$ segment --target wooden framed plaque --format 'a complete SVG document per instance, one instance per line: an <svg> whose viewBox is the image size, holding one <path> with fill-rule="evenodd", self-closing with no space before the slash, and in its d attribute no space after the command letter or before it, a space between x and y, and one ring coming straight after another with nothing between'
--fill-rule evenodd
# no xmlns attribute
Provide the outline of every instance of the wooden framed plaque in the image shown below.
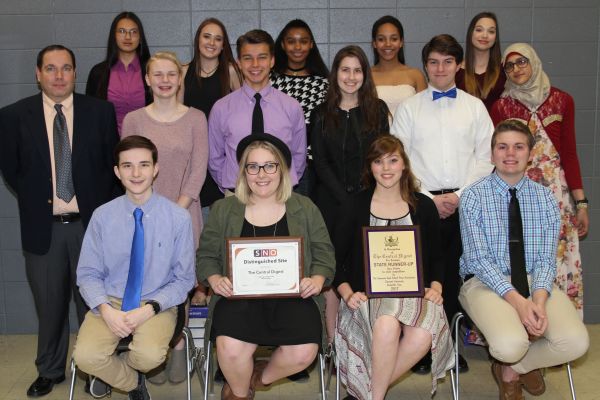
<svg viewBox="0 0 600 400"><path fill-rule="evenodd" d="M289 297L300 297L300 281L303 276L303 237L250 237L248 238L230 238L226 239L227 247L227 260L228 276L233 286L233 298L266 298Z"/></svg>
<svg viewBox="0 0 600 400"><path fill-rule="evenodd" d="M424 283L419 226L413 225L399 225L401 226L370 227L362 227L363 239L364 265L366 285L365 285L367 297L424 297Z"/></svg>

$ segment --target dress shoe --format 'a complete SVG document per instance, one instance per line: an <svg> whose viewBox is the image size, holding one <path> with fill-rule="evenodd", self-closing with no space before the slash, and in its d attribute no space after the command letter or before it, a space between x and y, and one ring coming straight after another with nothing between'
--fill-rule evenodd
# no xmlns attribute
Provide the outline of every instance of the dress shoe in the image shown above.
<svg viewBox="0 0 600 400"><path fill-rule="evenodd" d="M151 397L149 393L145 384L145 376L138 372L138 386L133 390L128 393L128 400L151 400Z"/></svg>
<svg viewBox="0 0 600 400"><path fill-rule="evenodd" d="M492 374L499 388L499 400L524 400L521 387L521 382L518 380L510 382L504 382L502 379L502 365L494 361L491 366Z"/></svg>
<svg viewBox="0 0 600 400"><path fill-rule="evenodd" d="M253 372L251 376L250 390L253 394L258 389L267 388L271 384L264 384L262 381L262 377L264 370L268 365L268 361L265 360L255 361Z"/></svg>
<svg viewBox="0 0 600 400"><path fill-rule="evenodd" d="M32 397L39 397L48 394L52 391L54 384L62 383L65 379L65 376L63 375L56 378L48 378L40 376L33 382L27 391L27 396Z"/></svg>
<svg viewBox="0 0 600 400"><path fill-rule="evenodd" d="M421 375L425 375L430 373L431 371L431 364L432 360L431 357L431 353L427 353L424 357L415 364L411 369L412 372Z"/></svg>
<svg viewBox="0 0 600 400"><path fill-rule="evenodd" d="M226 382L226 380L220 368L221 367L218 367L214 375L214 382L218 383L222 383Z"/></svg>
<svg viewBox="0 0 600 400"><path fill-rule="evenodd" d="M467 362L465 358L461 355L459 353L458 359L459 373L464 373L469 371L469 367Z"/></svg>
<svg viewBox="0 0 600 400"><path fill-rule="evenodd" d="M254 397L252 389L249 390L249 392L248 396L240 397L235 395L227 382L225 382L222 388L221 395L221 400L250 400L254 399Z"/></svg>
<svg viewBox="0 0 600 400"><path fill-rule="evenodd" d="M546 388L543 376L540 369L536 369L524 374L520 375L519 380L525 390L532 395L538 396L544 393Z"/></svg>
<svg viewBox="0 0 600 400"><path fill-rule="evenodd" d="M294 382L306 382L310 379L308 371L305 369L297 373L291 375L286 378Z"/></svg>

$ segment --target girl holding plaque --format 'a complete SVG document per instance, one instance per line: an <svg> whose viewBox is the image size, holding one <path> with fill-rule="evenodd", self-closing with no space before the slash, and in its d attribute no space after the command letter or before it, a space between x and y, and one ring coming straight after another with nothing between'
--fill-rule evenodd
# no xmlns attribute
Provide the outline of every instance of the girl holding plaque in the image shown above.
<svg viewBox="0 0 600 400"><path fill-rule="evenodd" d="M227 381L222 388L221 399L252 399L255 390L268 387L271 383L303 370L312 363L325 336L321 320L322 300L320 294L323 285L329 283L334 275L334 252L322 216L314 204L306 197L293 193L289 172L292 154L283 141L269 134L252 134L243 139L237 147L237 157L240 167L234 195L215 202L201 238L202 246L198 249L197 270L199 281L210 284L215 295L211 297L206 325L206 337L216 344L219 365ZM287 236L302 237L304 245L300 258L303 262L303 275L299 278L299 297L277 298L256 297L239 299L235 297L233 282L228 276L227 254L229 250L227 239L260 237L269 245L268 237L282 237ZM268 362L253 362L253 354L259 344L278 346Z"/></svg>
<svg viewBox="0 0 600 400"><path fill-rule="evenodd" d="M337 221L334 231L333 240L336 251L336 275L333 283L342 298L335 337L341 379L351 397L363 400L383 400L389 385L410 369L431 349L433 388L435 392L436 383L454 363L452 347L448 324L442 305L443 301L442 292L443 271L441 263L439 217L433 201L420 193L407 156L400 140L392 136L383 136L373 142L367 153L363 180L368 189L356 194L343 204L341 211L345 217ZM365 291L364 255L362 241L362 226L389 226L393 225L420 225L425 290L425 297L383 298L366 298Z"/></svg>

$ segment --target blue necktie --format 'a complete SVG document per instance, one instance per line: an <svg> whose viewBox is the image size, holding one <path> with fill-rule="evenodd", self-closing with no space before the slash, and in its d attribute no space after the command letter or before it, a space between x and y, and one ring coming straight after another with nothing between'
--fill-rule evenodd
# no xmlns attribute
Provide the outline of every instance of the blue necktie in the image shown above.
<svg viewBox="0 0 600 400"><path fill-rule="evenodd" d="M443 92L433 91L433 99L434 101L439 99L443 97L456 98L457 94L457 92L456 87L453 88L445 92Z"/></svg>
<svg viewBox="0 0 600 400"><path fill-rule="evenodd" d="M142 222L143 212L140 208L136 208L134 212L135 224L135 229L133 237L128 277L122 303L122 311L128 311L139 307L141 300L141 293L144 268L144 231Z"/></svg>

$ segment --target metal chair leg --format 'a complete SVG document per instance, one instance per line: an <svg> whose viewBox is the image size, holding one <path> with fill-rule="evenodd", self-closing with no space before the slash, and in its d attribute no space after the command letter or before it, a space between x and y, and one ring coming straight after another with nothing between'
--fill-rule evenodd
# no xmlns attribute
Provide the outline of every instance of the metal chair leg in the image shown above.
<svg viewBox="0 0 600 400"><path fill-rule="evenodd" d="M71 380L69 394L69 400L73 400L74 392L76 377L76 367L75 362L73 358L71 358L70 368L71 372Z"/></svg>
<svg viewBox="0 0 600 400"><path fill-rule="evenodd" d="M336 377L336 400L340 400L340 370L338 366L337 353L335 353L334 357L335 357Z"/></svg>
<svg viewBox="0 0 600 400"><path fill-rule="evenodd" d="M576 400L576 396L573 379L572 373L571 366L570 362L567 362L566 365L567 372L571 394L572 400Z"/></svg>
<svg viewBox="0 0 600 400"><path fill-rule="evenodd" d="M208 400L209 394L213 392L213 380L211 375L212 373L212 360L211 353L212 343L209 341L205 349L204 366L200 371L203 377L202 382L204 391L203 396L203 400Z"/></svg>
<svg viewBox="0 0 600 400"><path fill-rule="evenodd" d="M459 389L459 347L458 343L460 323L464 317L464 313L458 312L453 316L451 324L451 328L454 332L454 343L455 367L450 371L451 377L452 394L454 400L459 400L460 396Z"/></svg>
<svg viewBox="0 0 600 400"><path fill-rule="evenodd" d="M318 357L319 367L319 382L320 386L321 398L323 400L327 400L327 397L325 387L325 383L324 372L326 367L325 366L325 362L324 357L322 353L319 353Z"/></svg>
<svg viewBox="0 0 600 400"><path fill-rule="evenodd" d="M183 327L182 332L185 341L186 361L186 371L187 399L191 400L191 378L192 368L191 364L190 341L193 343L191 332L188 327Z"/></svg>

